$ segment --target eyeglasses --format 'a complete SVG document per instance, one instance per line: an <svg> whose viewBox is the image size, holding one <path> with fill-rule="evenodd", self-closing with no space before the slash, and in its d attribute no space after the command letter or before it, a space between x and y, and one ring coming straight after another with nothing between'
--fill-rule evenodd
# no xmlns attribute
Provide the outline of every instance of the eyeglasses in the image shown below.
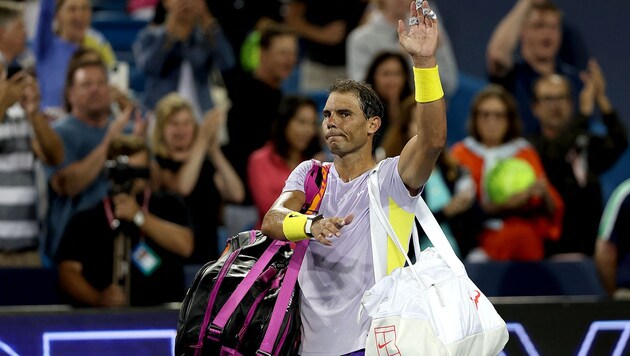
<svg viewBox="0 0 630 356"><path fill-rule="evenodd" d="M485 111L479 110L481 111L476 111L476 116L480 118L488 118L492 117L497 118L503 118L507 117L507 112L505 111Z"/></svg>
<svg viewBox="0 0 630 356"><path fill-rule="evenodd" d="M560 94L562 95L546 95L537 97L536 100L541 103L546 104L561 102L566 101L569 99L569 95L565 94Z"/></svg>

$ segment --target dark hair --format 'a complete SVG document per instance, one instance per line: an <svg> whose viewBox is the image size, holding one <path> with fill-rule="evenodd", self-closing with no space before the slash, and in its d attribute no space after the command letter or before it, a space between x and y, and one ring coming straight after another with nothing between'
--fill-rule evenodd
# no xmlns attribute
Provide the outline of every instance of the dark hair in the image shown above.
<svg viewBox="0 0 630 356"><path fill-rule="evenodd" d="M365 82L359 82L349 79L337 79L329 88L330 93L336 92L341 93L351 93L356 96L359 102L359 106L367 119L377 116L382 119L384 112L384 107L378 95L372 87L371 85Z"/></svg>
<svg viewBox="0 0 630 356"><path fill-rule="evenodd" d="M92 65L103 65L103 68L105 68L105 73L107 73L107 69L101 59L99 52L94 49L90 48L79 47L73 54L69 60L68 69L66 75L66 80L64 92L64 109L68 112L72 111L72 107L66 95L74 80L74 76L78 69ZM95 55L97 59L86 59L84 58L89 55ZM96 63L100 61L100 64Z"/></svg>
<svg viewBox="0 0 630 356"><path fill-rule="evenodd" d="M290 28L284 25L279 24L270 25L265 27L261 32L260 37L260 49L267 49L271 46L271 42L272 42L274 38L284 36L292 36L296 37L295 32Z"/></svg>
<svg viewBox="0 0 630 356"><path fill-rule="evenodd" d="M549 12L553 12L557 13L560 17L561 20L563 18L563 14L562 10L550 1L543 1L543 2L531 5L528 14L532 12L533 11Z"/></svg>
<svg viewBox="0 0 630 356"><path fill-rule="evenodd" d="M299 109L306 106L311 106L317 113L317 106L314 100L307 97L290 95L285 97L280 104L277 117L272 126L271 133L271 140L277 153L284 158L288 158L289 150L289 143L285 131L290 122L295 116ZM312 157L321 150L319 142L319 136L315 135L302 155L306 159Z"/></svg>
<svg viewBox="0 0 630 356"><path fill-rule="evenodd" d="M404 80L404 86L401 92L400 98L401 102L404 98L407 98L411 94L410 77L410 70L409 65L407 61L404 56L400 53L394 52L380 52L372 61L369 67L366 75L365 82L369 84L376 90L376 86L375 79L377 69L386 61L390 59L396 59L400 65L403 72Z"/></svg>
<svg viewBox="0 0 630 356"><path fill-rule="evenodd" d="M16 19L20 18L23 13L23 4L5 1L0 6L0 26L5 26Z"/></svg>
<svg viewBox="0 0 630 356"><path fill-rule="evenodd" d="M506 117L508 121L508 129L502 141L503 144L521 136L522 124L519 114L516 101L512 95L504 87L494 84L489 84L478 92L474 99L470 109L468 124L468 130L470 135L478 141L482 141L476 124L478 115L479 105L487 99L492 98L497 98L503 103L506 109Z"/></svg>

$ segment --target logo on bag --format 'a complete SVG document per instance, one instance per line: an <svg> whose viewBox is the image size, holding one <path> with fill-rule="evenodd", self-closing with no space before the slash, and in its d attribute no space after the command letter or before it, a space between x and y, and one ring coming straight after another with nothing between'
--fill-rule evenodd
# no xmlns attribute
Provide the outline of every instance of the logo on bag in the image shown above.
<svg viewBox="0 0 630 356"><path fill-rule="evenodd" d="M472 300L475 305L476 309L478 309L478 305L479 299L481 294L479 290L474 290L470 292L476 295L471 295L468 297Z"/></svg>
<svg viewBox="0 0 630 356"><path fill-rule="evenodd" d="M376 343L376 348L379 356L400 356L401 354L396 343L396 328L394 324L389 326L377 327L376 326L374 330Z"/></svg>

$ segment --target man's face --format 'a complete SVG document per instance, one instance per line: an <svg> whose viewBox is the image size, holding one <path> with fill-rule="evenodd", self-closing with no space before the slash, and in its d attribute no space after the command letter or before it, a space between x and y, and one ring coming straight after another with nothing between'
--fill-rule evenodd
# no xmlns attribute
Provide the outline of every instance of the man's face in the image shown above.
<svg viewBox="0 0 630 356"><path fill-rule="evenodd" d="M547 60L555 58L559 50L561 42L561 19L559 13L552 11L531 10L526 20L521 34L522 46L523 51L528 52L536 58Z"/></svg>
<svg viewBox="0 0 630 356"><path fill-rule="evenodd" d="M74 113L89 119L99 119L102 114L109 111L109 107L111 103L107 78L107 75L102 67L94 65L90 65L79 69L74 73L73 82L68 91L68 99Z"/></svg>
<svg viewBox="0 0 630 356"><path fill-rule="evenodd" d="M7 23L5 27L0 28L2 34L1 39L3 47L8 49L12 54L17 55L23 52L26 48L26 28L24 22L22 18L17 18Z"/></svg>
<svg viewBox="0 0 630 356"><path fill-rule="evenodd" d="M290 35L282 35L272 39L268 49L261 48L260 55L260 70L270 73L273 78L280 81L284 81L292 72L297 62L297 37Z"/></svg>
<svg viewBox="0 0 630 356"><path fill-rule="evenodd" d="M56 16L58 30L61 37L69 41L76 43L80 43L89 27L91 22L91 8L89 0L65 0L64 4L60 7Z"/></svg>
<svg viewBox="0 0 630 356"><path fill-rule="evenodd" d="M540 122L541 126L553 129L562 129L570 121L572 114L572 103L569 91L565 82L558 80L542 80L537 83L534 89L535 101L532 108L534 114Z"/></svg>
<svg viewBox="0 0 630 356"><path fill-rule="evenodd" d="M323 136L331 152L336 155L342 157L347 154L355 152L368 144L369 137L375 133L380 125L380 118L374 118L367 119L360 107L358 98L353 93L344 93L334 92L330 94L323 111L324 118L322 124Z"/></svg>

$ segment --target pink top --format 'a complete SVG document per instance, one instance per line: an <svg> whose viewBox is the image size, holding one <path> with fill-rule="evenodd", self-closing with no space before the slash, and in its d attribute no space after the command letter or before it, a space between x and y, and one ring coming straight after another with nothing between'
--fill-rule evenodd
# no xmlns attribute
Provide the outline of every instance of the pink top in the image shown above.
<svg viewBox="0 0 630 356"><path fill-rule="evenodd" d="M131 13L131 12L144 8L149 7L153 8L157 6L159 0L128 0L127 3L127 11Z"/></svg>
<svg viewBox="0 0 630 356"><path fill-rule="evenodd" d="M259 212L259 218L255 228L261 227L263 217L281 193L286 181L290 174L291 170L284 161L283 158L276 153L273 143L267 142L264 146L252 153L249 158L247 171L248 177L248 185L252 194L253 201Z"/></svg>

